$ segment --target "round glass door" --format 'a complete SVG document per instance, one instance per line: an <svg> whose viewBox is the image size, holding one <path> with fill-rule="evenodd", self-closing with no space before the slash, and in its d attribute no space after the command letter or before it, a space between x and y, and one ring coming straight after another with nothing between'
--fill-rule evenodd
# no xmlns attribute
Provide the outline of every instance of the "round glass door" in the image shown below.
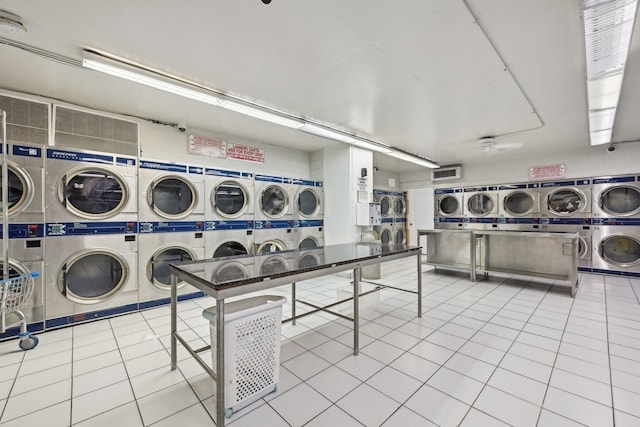
<svg viewBox="0 0 640 427"><path fill-rule="evenodd" d="M7 188L8 200L8 216L13 216L24 210L29 204L33 198L33 182L28 174L21 168L10 161L8 161L8 184ZM2 213L3 209L2 203L0 199L0 213Z"/></svg>
<svg viewBox="0 0 640 427"><path fill-rule="evenodd" d="M478 193L471 196L468 201L467 205L468 209L473 215L480 216L484 216L493 211L494 205L493 201L490 196L484 193Z"/></svg>
<svg viewBox="0 0 640 427"><path fill-rule="evenodd" d="M191 182L178 176L164 176L153 181L147 196L148 205L153 209L155 213L166 219L182 219L189 215L196 207L198 199L197 190Z"/></svg>
<svg viewBox="0 0 640 427"><path fill-rule="evenodd" d="M126 284L129 274L129 269L125 259L115 252L104 250L84 250L67 259L58 274L57 282L59 291L70 301L81 304L97 304L108 300L118 294Z"/></svg>
<svg viewBox="0 0 640 427"><path fill-rule="evenodd" d="M534 208L534 199L532 195L528 193L519 191L514 191L507 195L504 199L504 210L508 213L514 216L523 216L528 214L532 212Z"/></svg>
<svg viewBox="0 0 640 427"><path fill-rule="evenodd" d="M380 239L382 244L389 244L393 243L393 239L392 232L388 229L384 229L380 234Z"/></svg>
<svg viewBox="0 0 640 427"><path fill-rule="evenodd" d="M399 197L395 199L394 207L394 211L396 216L404 216L406 211L405 201L403 197Z"/></svg>
<svg viewBox="0 0 640 427"><path fill-rule="evenodd" d="M258 246L257 253L260 254L266 254L276 252L283 251L287 249L285 244L279 241L275 240L269 240L262 243Z"/></svg>
<svg viewBox="0 0 640 427"><path fill-rule="evenodd" d="M298 248L301 249L313 249L319 247L318 241L314 238L309 236L310 237L305 237L299 244Z"/></svg>
<svg viewBox="0 0 640 427"><path fill-rule="evenodd" d="M240 255L245 255L249 253L246 247L238 242L234 241L229 241L231 242L226 242L222 244L214 251L213 258L233 256Z"/></svg>
<svg viewBox="0 0 640 427"><path fill-rule="evenodd" d="M317 266L320 262L318 258L315 254L305 254L300 257L300 258L298 262L298 268L309 268Z"/></svg>
<svg viewBox="0 0 640 427"><path fill-rule="evenodd" d="M578 257L579 259L583 259L587 252L587 244L583 236L578 236Z"/></svg>
<svg viewBox="0 0 640 427"><path fill-rule="evenodd" d="M198 259L195 255L183 247L174 246L161 249L156 252L149 261L147 267L147 278L152 283L160 290L170 292L171 288L171 281L170 264L185 261L192 261ZM178 284L178 288L186 285L186 282L183 281Z"/></svg>
<svg viewBox="0 0 640 427"><path fill-rule="evenodd" d="M235 281L244 279L248 277L248 274L244 266L238 263L234 262L229 262L219 268L214 274L212 278L212 281L217 284Z"/></svg>
<svg viewBox="0 0 640 427"><path fill-rule="evenodd" d="M267 187L262 191L259 202L261 211L267 216L271 218L278 218L286 214L289 203L289 197L284 189L276 185L272 185Z"/></svg>
<svg viewBox="0 0 640 427"><path fill-rule="evenodd" d="M289 270L287 263L285 259L279 256L274 256L269 258L263 262L260 268L260 276L269 276L285 272Z"/></svg>
<svg viewBox="0 0 640 427"><path fill-rule="evenodd" d="M298 210L302 216L307 217L311 217L317 214L320 208L320 204L318 198L316 194L313 190L309 189L305 189L299 193L298 198Z"/></svg>
<svg viewBox="0 0 640 427"><path fill-rule="evenodd" d="M600 244L600 256L609 263L622 267L634 266L640 264L640 240L637 238L621 235L612 235L602 240Z"/></svg>
<svg viewBox="0 0 640 427"><path fill-rule="evenodd" d="M233 181L224 181L217 185L211 195L211 203L217 213L221 216L228 218L236 218L240 216L246 211L249 197L243 186Z"/></svg>
<svg viewBox="0 0 640 427"><path fill-rule="evenodd" d="M618 216L630 216L640 213L640 191L637 187L623 186L617 186L606 190L600 195L600 205L603 210L610 214Z"/></svg>
<svg viewBox="0 0 640 427"><path fill-rule="evenodd" d="M395 233L395 243L398 244L405 244L406 240L405 230L403 229L397 229Z"/></svg>
<svg viewBox="0 0 640 427"><path fill-rule="evenodd" d="M122 177L111 171L101 168L91 167L93 168L82 168L68 173L60 180L58 188L58 198L68 211L79 217L90 219L104 219L112 217L123 209L126 205L129 195L125 182Z"/></svg>
<svg viewBox="0 0 640 427"><path fill-rule="evenodd" d="M380 203L381 215L385 217L388 216L391 210L391 204L390 200L387 196L383 196L380 201Z"/></svg>
<svg viewBox="0 0 640 427"><path fill-rule="evenodd" d="M459 212L460 205L458 199L451 195L446 195L439 199L438 206L438 210L441 216L451 216Z"/></svg>
<svg viewBox="0 0 640 427"><path fill-rule="evenodd" d="M557 215L564 216L569 216L579 212L584 208L585 203L584 196L576 190L572 189L561 189L549 194L547 200L548 210Z"/></svg>

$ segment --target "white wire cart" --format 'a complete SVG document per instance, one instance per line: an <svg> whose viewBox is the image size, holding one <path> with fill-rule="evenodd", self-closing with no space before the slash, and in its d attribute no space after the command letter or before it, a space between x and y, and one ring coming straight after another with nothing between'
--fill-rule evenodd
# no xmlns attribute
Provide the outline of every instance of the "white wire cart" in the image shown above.
<svg viewBox="0 0 640 427"><path fill-rule="evenodd" d="M4 333L8 329L20 325L20 331L18 335L20 338L19 347L24 350L29 350L35 348L40 340L35 336L31 336L27 328L27 321L25 316L20 310L30 300L34 287L34 278L40 274L36 272L0 280L0 333ZM18 318L18 321L11 323L7 323L11 315Z"/></svg>

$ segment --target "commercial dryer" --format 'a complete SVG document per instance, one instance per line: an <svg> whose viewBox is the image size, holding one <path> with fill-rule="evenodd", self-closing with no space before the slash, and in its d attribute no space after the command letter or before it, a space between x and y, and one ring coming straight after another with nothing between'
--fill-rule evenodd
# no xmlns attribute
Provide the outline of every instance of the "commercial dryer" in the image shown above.
<svg viewBox="0 0 640 427"><path fill-rule="evenodd" d="M299 233L297 228L292 227L291 221L282 220L280 221L268 221L258 220L254 222L254 253L258 254L282 251L295 249L298 242L298 237Z"/></svg>
<svg viewBox="0 0 640 427"><path fill-rule="evenodd" d="M540 218L540 196L539 183L521 183L517 184L500 185L498 188L498 214L499 212L498 228L502 230L519 231L535 231L539 230Z"/></svg>
<svg viewBox="0 0 640 427"><path fill-rule="evenodd" d="M434 190L434 227L441 229L462 229L463 221L463 206L464 202L463 197L464 193L462 188L445 188Z"/></svg>
<svg viewBox="0 0 640 427"><path fill-rule="evenodd" d="M255 212L255 219L263 221L293 221L293 205L295 198L295 191L291 179L282 177L257 174L255 177L255 199L256 203Z"/></svg>
<svg viewBox="0 0 640 427"><path fill-rule="evenodd" d="M374 202L380 204L380 213L383 218L393 218L394 214L393 210L396 197L392 196L392 192L386 190L374 189L373 192Z"/></svg>
<svg viewBox="0 0 640 427"><path fill-rule="evenodd" d="M205 226L205 258L216 258L252 254L254 250L253 221L249 220L232 220L228 221L206 221Z"/></svg>
<svg viewBox="0 0 640 427"><path fill-rule="evenodd" d="M593 218L593 272L636 277L640 277L640 218Z"/></svg>
<svg viewBox="0 0 640 427"><path fill-rule="evenodd" d="M498 186L482 186L480 187L468 187L463 189L464 198L463 209L463 228L482 230L492 229L497 228L498 218Z"/></svg>
<svg viewBox="0 0 640 427"><path fill-rule="evenodd" d="M305 221L321 221L324 217L324 198L323 183L319 181L295 179L291 182L294 186L295 195L294 208L294 220Z"/></svg>
<svg viewBox="0 0 640 427"><path fill-rule="evenodd" d="M320 220L309 220L304 222L305 225L298 228L297 231L297 236L298 240L296 246L299 249L309 249L323 247L324 245L324 239L323 222Z"/></svg>
<svg viewBox="0 0 640 427"><path fill-rule="evenodd" d="M205 211L205 221L228 221L232 220L243 221L253 221L255 212L254 201L254 173L210 168L205 168L205 192L208 198Z"/></svg>
<svg viewBox="0 0 640 427"><path fill-rule="evenodd" d="M541 203L541 217L544 218L591 218L591 197L592 183L590 179L577 179L575 180L568 180L548 182L541 183L540 197Z"/></svg>
<svg viewBox="0 0 640 427"><path fill-rule="evenodd" d="M592 214L594 218L640 218L640 176L634 175L628 175L626 176L600 177L593 179L593 195Z"/></svg>
<svg viewBox="0 0 640 427"><path fill-rule="evenodd" d="M8 175L8 218L10 223L19 223L40 224L44 223L44 146L22 143L15 143L10 145L7 157ZM2 212L2 206L0 206L0 215ZM2 146L0 146L0 154L2 151Z"/></svg>

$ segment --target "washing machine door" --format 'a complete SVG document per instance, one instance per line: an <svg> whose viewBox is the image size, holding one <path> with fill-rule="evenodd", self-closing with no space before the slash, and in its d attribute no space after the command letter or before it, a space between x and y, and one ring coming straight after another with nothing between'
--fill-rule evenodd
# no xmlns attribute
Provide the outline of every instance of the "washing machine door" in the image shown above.
<svg viewBox="0 0 640 427"><path fill-rule="evenodd" d="M247 209L249 197L244 187L237 182L228 180L230 181L223 181L217 185L210 196L212 205L216 212L221 216L227 218L236 218L244 214Z"/></svg>
<svg viewBox="0 0 640 427"><path fill-rule="evenodd" d="M261 264L259 272L260 276L269 276L289 271L289 267L286 259L280 256L272 256L267 259Z"/></svg>
<svg viewBox="0 0 640 427"><path fill-rule="evenodd" d="M297 264L298 268L309 268L314 267L320 264L320 260L318 256L316 254L308 253L300 256L300 257Z"/></svg>
<svg viewBox="0 0 640 427"><path fill-rule="evenodd" d="M321 246L316 239L310 236L308 236L303 239L300 242L298 246L299 249L312 249L317 248Z"/></svg>
<svg viewBox="0 0 640 427"><path fill-rule="evenodd" d="M268 217L273 218L280 218L286 214L289 206L289 197L285 189L277 185L270 185L265 187L261 193L259 202L261 211Z"/></svg>
<svg viewBox="0 0 640 427"><path fill-rule="evenodd" d="M547 206L549 211L554 214L560 216L570 216L582 211L585 206L586 202L585 196L578 190L570 188L564 188L551 192L547 197Z"/></svg>
<svg viewBox="0 0 640 427"><path fill-rule="evenodd" d="M488 194L484 193L476 193L469 197L467 204L467 208L473 215L478 216L485 216L492 212L494 208L494 202Z"/></svg>
<svg viewBox="0 0 640 427"><path fill-rule="evenodd" d="M119 253L106 249L89 249L78 252L67 259L59 271L57 277L57 283L58 289L65 298L75 303L87 305L104 302L117 295L125 286L130 274L129 267L126 261Z"/></svg>
<svg viewBox="0 0 640 427"><path fill-rule="evenodd" d="M28 173L27 173L15 163L9 160L7 163L8 169L8 183L7 187L8 201L8 216L11 217L23 211L32 202L34 195L34 185L32 180ZM0 213L2 212L3 208L1 200L0 201Z"/></svg>
<svg viewBox="0 0 640 427"><path fill-rule="evenodd" d="M147 277L150 282L160 290L169 292L171 289L171 281L170 264L172 263L197 260L197 256L186 247L180 246L167 246L157 250L150 259L147 265ZM178 288L184 287L187 283L183 281L178 283Z"/></svg>
<svg viewBox="0 0 640 427"><path fill-rule="evenodd" d="M320 202L316 192L311 189L307 188L302 190L298 195L297 205L298 207L298 212L304 217L308 218L316 216L320 210Z"/></svg>
<svg viewBox="0 0 640 427"><path fill-rule="evenodd" d="M440 216L452 216L459 212L460 208L460 204L458 198L453 195L445 195L438 199L438 203L437 210Z"/></svg>
<svg viewBox="0 0 640 427"><path fill-rule="evenodd" d="M197 189L188 179L175 175L167 175L155 178L152 182L147 195L147 202L156 214L166 219L177 220L185 218L197 207L198 199Z"/></svg>
<svg viewBox="0 0 640 427"><path fill-rule="evenodd" d="M259 245L255 253L261 254L265 254L287 250L286 246L284 243L277 240L267 240L260 244Z"/></svg>
<svg viewBox="0 0 640 427"><path fill-rule="evenodd" d="M230 261L226 263L219 268L215 271L212 277L212 282L218 284L226 283L244 279L248 278L249 274L245 266L237 262Z"/></svg>
<svg viewBox="0 0 640 427"><path fill-rule="evenodd" d="M398 228L395 232L395 243L398 244L405 244L406 242L406 233L404 229L402 228Z"/></svg>
<svg viewBox="0 0 640 427"><path fill-rule="evenodd" d="M234 256L241 255L245 255L249 253L246 247L240 243L235 241L229 241L221 244L217 247L213 254L213 258Z"/></svg>
<svg viewBox="0 0 640 427"><path fill-rule="evenodd" d="M380 235L380 239L382 244L392 244L393 242L393 238L392 231L386 228L381 231Z"/></svg>
<svg viewBox="0 0 640 427"><path fill-rule="evenodd" d="M92 166L75 169L70 171L62 177L58 184L58 198L61 204L71 213L82 218L93 220L110 218L120 212L126 205L130 196L125 180L119 175L113 171L103 168Z"/></svg>
<svg viewBox="0 0 640 427"><path fill-rule="evenodd" d="M391 212L392 207L391 204L390 198L387 196L382 196L380 200L380 205L381 215L384 217L388 217Z"/></svg>
<svg viewBox="0 0 640 427"><path fill-rule="evenodd" d="M601 240L599 250L600 256L608 263L621 267L628 267L635 266L640 264L640 239L626 235L620 235L616 234L605 237Z"/></svg>
<svg viewBox="0 0 640 427"><path fill-rule="evenodd" d="M403 197L399 197L395 199L394 207L394 211L396 216L402 217L405 215L406 209L405 201Z"/></svg>
<svg viewBox="0 0 640 427"><path fill-rule="evenodd" d="M599 203L600 207L606 212L614 216L631 216L640 213L640 191L637 187L625 186L615 186L603 191L600 196Z"/></svg>
<svg viewBox="0 0 640 427"><path fill-rule="evenodd" d="M504 210L510 215L517 217L524 216L532 213L535 207L535 199L531 193L520 191L513 191L504 197L503 206Z"/></svg>

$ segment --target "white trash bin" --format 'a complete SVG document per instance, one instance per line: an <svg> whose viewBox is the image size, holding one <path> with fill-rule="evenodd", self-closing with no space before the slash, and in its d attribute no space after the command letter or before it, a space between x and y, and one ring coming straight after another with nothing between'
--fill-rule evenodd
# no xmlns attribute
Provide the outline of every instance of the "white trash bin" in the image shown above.
<svg viewBox="0 0 640 427"><path fill-rule="evenodd" d="M276 390L279 378L281 337L282 306L286 301L285 296L263 295L225 303L225 346L224 350L225 366L225 414L228 418L237 410ZM216 372L216 321L215 306L204 309L202 315L210 321L212 365Z"/></svg>

